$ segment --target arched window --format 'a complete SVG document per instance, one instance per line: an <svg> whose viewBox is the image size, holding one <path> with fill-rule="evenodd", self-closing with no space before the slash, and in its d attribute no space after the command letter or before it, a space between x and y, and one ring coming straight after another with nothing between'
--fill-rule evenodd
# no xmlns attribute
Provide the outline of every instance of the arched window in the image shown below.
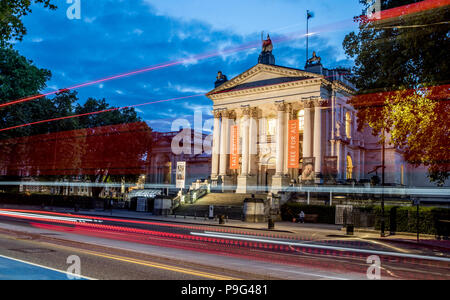
<svg viewBox="0 0 450 300"><path fill-rule="evenodd" d="M298 113L299 127L299 131L304 131L304 116L305 112L304 110L300 110Z"/></svg>
<svg viewBox="0 0 450 300"><path fill-rule="evenodd" d="M352 120L351 114L350 112L346 112L345 119L345 124L346 136L349 138L351 138L351 134Z"/></svg>
<svg viewBox="0 0 450 300"><path fill-rule="evenodd" d="M346 175L346 179L353 179L353 164L352 159L350 155L347 155L347 164Z"/></svg>

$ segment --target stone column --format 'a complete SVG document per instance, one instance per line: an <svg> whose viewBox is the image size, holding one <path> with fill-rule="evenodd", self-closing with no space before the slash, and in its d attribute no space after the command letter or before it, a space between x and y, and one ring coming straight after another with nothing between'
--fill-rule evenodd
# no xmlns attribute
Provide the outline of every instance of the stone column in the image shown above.
<svg viewBox="0 0 450 300"><path fill-rule="evenodd" d="M214 122L213 137L212 158L212 163L211 180L217 180L219 171L219 166L220 144L220 124L221 112L216 110L213 111L214 115Z"/></svg>
<svg viewBox="0 0 450 300"><path fill-rule="evenodd" d="M313 154L315 158L315 171L316 177L321 174L322 169L323 152L322 141L323 128L322 120L323 122L322 115L322 107L328 102L322 99L315 100L314 126L314 137L313 150Z"/></svg>
<svg viewBox="0 0 450 300"><path fill-rule="evenodd" d="M229 143L229 118L230 112L226 110L225 110L221 112L222 118L222 122L220 138L220 159L219 168L220 166L219 172L221 176L226 176L228 173L228 165Z"/></svg>
<svg viewBox="0 0 450 300"><path fill-rule="evenodd" d="M286 105L283 103L277 103L277 129L276 152L276 175L280 176L284 174L284 158L285 138L284 140L285 134L285 115Z"/></svg>
<svg viewBox="0 0 450 300"><path fill-rule="evenodd" d="M241 176L248 176L249 162L249 121L250 109L251 108L247 107L242 109L243 115L242 121L243 123L241 127L243 132L242 133L242 155L241 172Z"/></svg>
<svg viewBox="0 0 450 300"><path fill-rule="evenodd" d="M258 150L257 146L258 140L258 112L257 108L251 108L250 114L249 133L249 169L248 173L251 175L255 175L256 176L258 171L257 160Z"/></svg>
<svg viewBox="0 0 450 300"><path fill-rule="evenodd" d="M249 118L252 113L252 109L250 107L246 107L242 109L243 115L242 121L243 123L241 127L242 129L242 155L241 174L238 178L237 187L236 193L248 193L256 191L256 187L257 183L256 181L257 177L253 176L249 173L250 167L250 162L251 154L250 150L251 146L251 134L252 126L249 122L254 121ZM256 135L252 138L256 140Z"/></svg>
<svg viewBox="0 0 450 300"><path fill-rule="evenodd" d="M303 157L312 157L312 119L311 117L312 109L314 106L314 102L310 100L306 100L304 103L304 121L303 142Z"/></svg>
<svg viewBox="0 0 450 300"><path fill-rule="evenodd" d="M277 114L277 129L276 152L276 173L272 180L272 186L271 193L277 193L283 190L284 187L288 186L289 182L289 177L285 175L284 171L285 159L285 146L286 116L286 111L287 105L283 102L277 102L276 105L278 113Z"/></svg>
<svg viewBox="0 0 450 300"><path fill-rule="evenodd" d="M234 184L233 176L230 176L229 164L230 158L230 120L235 118L235 112L231 110L224 110L222 113L221 143L220 152L220 157L219 174L222 179L222 192L232 192Z"/></svg>

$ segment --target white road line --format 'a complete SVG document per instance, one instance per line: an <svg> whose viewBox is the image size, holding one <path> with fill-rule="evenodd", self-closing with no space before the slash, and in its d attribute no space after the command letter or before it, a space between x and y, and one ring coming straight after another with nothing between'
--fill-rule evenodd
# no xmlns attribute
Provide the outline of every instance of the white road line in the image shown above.
<svg viewBox="0 0 450 300"><path fill-rule="evenodd" d="M94 220L93 219L85 218L78 218L66 217L50 215L42 214L34 214L26 213L11 211L6 211L0 210L0 215L4 215L22 217L43 218L51 220L58 220L76 222L94 222Z"/></svg>
<svg viewBox="0 0 450 300"><path fill-rule="evenodd" d="M257 242L261 242L273 244L278 244L292 246L300 246L312 248L341 251L354 252L367 254L374 255L374 254L379 255L393 256L398 257L431 260L445 262L450 262L450 258L428 256L412 254L401 253L382 251L351 248L340 247L319 245L308 244L304 243L292 242L287 242L264 239L258 238L254 238L231 234L224 233L218 234L219 233L205 231L204 233L191 232L191 235L203 236L208 237L225 238L229 239L250 241Z"/></svg>
<svg viewBox="0 0 450 300"><path fill-rule="evenodd" d="M271 270L279 272L285 272L303 275L309 276L318 277L324 278L332 280L350 280L352 279L342 277L338 277L325 275L312 273L299 271L295 270L296 271L292 270L282 269L274 268L270 267L269 270Z"/></svg>
<svg viewBox="0 0 450 300"><path fill-rule="evenodd" d="M79 275L75 274L49 267L33 263L18 259L2 255L0 255L1 258L3 258L15 261L26 264L42 268L68 275L69 276L80 279L80 278L88 280L96 280L96 279L81 275Z"/></svg>

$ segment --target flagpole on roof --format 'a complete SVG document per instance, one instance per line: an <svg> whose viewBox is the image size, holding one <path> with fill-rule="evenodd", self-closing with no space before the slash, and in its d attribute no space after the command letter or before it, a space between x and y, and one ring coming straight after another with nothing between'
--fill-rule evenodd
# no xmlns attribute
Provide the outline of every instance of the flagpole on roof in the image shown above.
<svg viewBox="0 0 450 300"><path fill-rule="evenodd" d="M308 61L309 57L309 25L309 19L313 17L313 13L311 11L307 10L307 25L306 42L306 61Z"/></svg>
<svg viewBox="0 0 450 300"><path fill-rule="evenodd" d="M308 36L309 32L309 19L310 13L309 15L309 10L307 10L307 24L306 28L307 26L306 39L306 61L308 60L309 56L308 46L309 46L308 44L309 40L308 42L309 34Z"/></svg>

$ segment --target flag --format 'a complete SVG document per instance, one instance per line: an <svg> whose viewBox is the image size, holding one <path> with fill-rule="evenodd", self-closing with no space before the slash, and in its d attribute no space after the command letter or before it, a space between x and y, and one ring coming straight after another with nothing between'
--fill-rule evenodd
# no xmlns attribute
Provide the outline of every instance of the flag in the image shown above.
<svg viewBox="0 0 450 300"><path fill-rule="evenodd" d="M308 10L307 11L307 17L308 21L309 19L314 17L314 13Z"/></svg>

